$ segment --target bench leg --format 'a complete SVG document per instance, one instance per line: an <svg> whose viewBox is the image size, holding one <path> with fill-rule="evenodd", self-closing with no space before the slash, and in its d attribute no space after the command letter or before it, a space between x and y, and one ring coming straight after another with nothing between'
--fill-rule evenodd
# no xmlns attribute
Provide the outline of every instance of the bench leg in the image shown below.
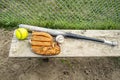
<svg viewBox="0 0 120 80"><path fill-rule="evenodd" d="M49 62L49 58L43 58L42 60L45 62Z"/></svg>

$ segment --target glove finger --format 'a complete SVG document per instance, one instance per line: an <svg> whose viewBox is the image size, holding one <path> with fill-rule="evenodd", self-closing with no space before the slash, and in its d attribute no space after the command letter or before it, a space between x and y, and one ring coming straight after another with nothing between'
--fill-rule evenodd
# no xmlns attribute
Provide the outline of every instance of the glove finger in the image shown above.
<svg viewBox="0 0 120 80"><path fill-rule="evenodd" d="M35 41L31 41L31 45L42 46L51 46L51 43L53 42L45 42Z"/></svg>
<svg viewBox="0 0 120 80"><path fill-rule="evenodd" d="M34 32L33 31L32 36L36 35L37 36L43 36L48 38L53 39L51 35L47 33L43 32Z"/></svg>
<svg viewBox="0 0 120 80"><path fill-rule="evenodd" d="M30 39L33 41L35 40L35 41L48 42L52 41L50 38L42 36L34 36Z"/></svg>

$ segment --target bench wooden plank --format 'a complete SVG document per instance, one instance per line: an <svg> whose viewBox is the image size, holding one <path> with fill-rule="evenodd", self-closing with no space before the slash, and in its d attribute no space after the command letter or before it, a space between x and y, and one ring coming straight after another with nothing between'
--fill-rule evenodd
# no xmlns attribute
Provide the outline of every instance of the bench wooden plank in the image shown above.
<svg viewBox="0 0 120 80"><path fill-rule="evenodd" d="M83 35L85 36L97 38L104 39L112 41L118 41L119 45L114 47L107 45L102 44L97 42L95 42L84 40L79 40L81 39L77 40L68 38L65 38L65 40L63 44L61 44L61 53L59 55L51 56L44 56L38 55L32 52L30 48L29 39L29 38L25 40L20 41L15 38L15 36L13 36L9 53L9 57L92 57L99 56L97 57L104 56L120 56L120 30L61 30L63 31L70 32Z"/></svg>

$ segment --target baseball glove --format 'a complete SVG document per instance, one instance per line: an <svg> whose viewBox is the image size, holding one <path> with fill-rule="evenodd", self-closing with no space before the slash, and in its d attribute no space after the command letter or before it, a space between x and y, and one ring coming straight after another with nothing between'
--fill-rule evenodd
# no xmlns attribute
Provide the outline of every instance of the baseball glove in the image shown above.
<svg viewBox="0 0 120 80"><path fill-rule="evenodd" d="M56 55L60 53L60 47L58 43L54 41L53 37L49 34L44 32L32 32L31 43L31 47L33 52L37 54L44 55Z"/></svg>

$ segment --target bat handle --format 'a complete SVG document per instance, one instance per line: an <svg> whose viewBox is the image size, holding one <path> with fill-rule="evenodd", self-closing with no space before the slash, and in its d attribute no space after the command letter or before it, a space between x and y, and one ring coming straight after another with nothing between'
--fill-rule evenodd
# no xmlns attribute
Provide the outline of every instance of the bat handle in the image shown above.
<svg viewBox="0 0 120 80"><path fill-rule="evenodd" d="M66 37L77 39L82 39L87 40L94 41L107 44L113 46L117 46L119 44L116 42L110 41L99 39L88 37L76 34L70 33L66 33L65 36Z"/></svg>

